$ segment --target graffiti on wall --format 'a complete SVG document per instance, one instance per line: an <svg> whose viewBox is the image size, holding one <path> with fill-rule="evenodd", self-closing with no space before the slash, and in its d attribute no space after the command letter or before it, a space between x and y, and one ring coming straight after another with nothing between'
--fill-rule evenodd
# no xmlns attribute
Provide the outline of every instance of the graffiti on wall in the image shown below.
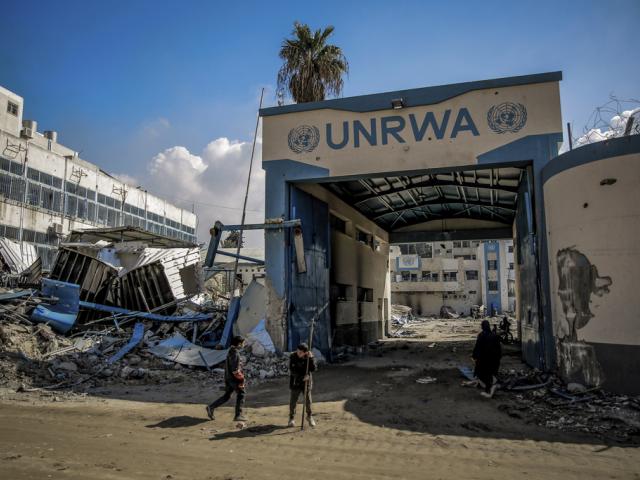
<svg viewBox="0 0 640 480"><path fill-rule="evenodd" d="M594 347L578 339L578 330L584 328L594 316L591 310L592 295L600 297L609 292L609 288L613 283L611 277L600 275L596 266L592 264L585 255L573 247L569 247L558 251L556 257L558 280L558 294L562 307L562 315L554 319L554 328L557 341L559 365L564 379L581 382L593 386L602 384L604 378L601 367L597 360Z"/></svg>

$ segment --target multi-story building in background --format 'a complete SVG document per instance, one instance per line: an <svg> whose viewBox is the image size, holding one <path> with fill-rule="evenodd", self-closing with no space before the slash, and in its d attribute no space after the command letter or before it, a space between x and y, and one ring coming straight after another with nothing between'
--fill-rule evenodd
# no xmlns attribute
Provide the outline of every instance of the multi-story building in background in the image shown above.
<svg viewBox="0 0 640 480"><path fill-rule="evenodd" d="M515 289L515 274L513 240L500 240L498 241L486 241L479 247L478 256L484 271L482 278L482 302L487 308L488 313L511 311L515 311L516 294Z"/></svg>
<svg viewBox="0 0 640 480"><path fill-rule="evenodd" d="M410 306L417 315L438 315L443 305L464 315L470 314L473 306L485 305L488 314L494 312L515 311L515 289L513 263L513 246L510 240L488 242L472 241L454 241L411 243L392 245L390 252L391 290L392 303Z"/></svg>
<svg viewBox="0 0 640 480"><path fill-rule="evenodd" d="M77 152L58 143L58 136L56 131L37 132L37 122L23 119L24 100L19 96L0 86L0 236L35 245L46 269L50 266L60 237L73 230L100 227L134 226L170 237L196 242L197 215L149 193L141 187L133 188L92 164L80 158Z"/></svg>

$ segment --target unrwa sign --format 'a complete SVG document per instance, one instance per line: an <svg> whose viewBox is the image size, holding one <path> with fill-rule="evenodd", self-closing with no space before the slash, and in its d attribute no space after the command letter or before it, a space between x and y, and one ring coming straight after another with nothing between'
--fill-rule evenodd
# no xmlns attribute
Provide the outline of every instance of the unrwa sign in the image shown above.
<svg viewBox="0 0 640 480"><path fill-rule="evenodd" d="M452 109L447 109L438 117L431 110L423 115L408 114L408 116L392 115L370 119L368 125L358 120L344 121L336 129L333 123L326 123L324 128L326 145L332 149L339 150L351 145L355 149L366 143L371 146L387 145L391 142L401 144L406 143L407 139L421 142L426 138L440 140L444 138L456 138L461 134L476 136L480 134L475 122L467 108L462 107L453 115ZM525 106L519 103L505 102L491 107L487 113L486 120L490 129L496 134L514 133L522 129L527 122L527 112ZM320 129L313 125L301 125L290 130L288 136L288 146L294 153L312 152L319 144L321 140Z"/></svg>

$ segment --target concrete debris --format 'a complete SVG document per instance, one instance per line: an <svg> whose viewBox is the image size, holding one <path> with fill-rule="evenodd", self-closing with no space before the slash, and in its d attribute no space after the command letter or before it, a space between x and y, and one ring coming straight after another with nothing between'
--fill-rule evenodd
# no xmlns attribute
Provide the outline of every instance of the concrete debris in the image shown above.
<svg viewBox="0 0 640 480"><path fill-rule="evenodd" d="M416 381L416 383L425 384L429 384L437 382L437 378L428 376L426 377L418 378Z"/></svg>
<svg viewBox="0 0 640 480"><path fill-rule="evenodd" d="M460 314L457 313L452 307L445 305L443 305L440 310L440 316L441 318L450 319L456 319L460 318Z"/></svg>
<svg viewBox="0 0 640 480"><path fill-rule="evenodd" d="M407 306L394 304L391 308L391 318L393 325L398 326L405 325L415 318L412 312L412 308Z"/></svg>
<svg viewBox="0 0 640 480"><path fill-rule="evenodd" d="M270 336L265 327L265 321L263 318L246 337L247 346L250 348L254 356L260 357L264 357L267 352L271 353L275 353L276 349Z"/></svg>
<svg viewBox="0 0 640 480"><path fill-rule="evenodd" d="M564 384L559 376L534 370L511 371L501 371L498 376L501 393L496 394L496 400L501 402L498 408L513 417L548 428L591 434L607 441L613 441L622 443L634 441L640 434L640 396L635 397L610 393L598 388L587 389L584 385L574 383ZM473 378L471 369L462 366L461 371L466 378ZM475 386L472 382L466 381L466 386Z"/></svg>

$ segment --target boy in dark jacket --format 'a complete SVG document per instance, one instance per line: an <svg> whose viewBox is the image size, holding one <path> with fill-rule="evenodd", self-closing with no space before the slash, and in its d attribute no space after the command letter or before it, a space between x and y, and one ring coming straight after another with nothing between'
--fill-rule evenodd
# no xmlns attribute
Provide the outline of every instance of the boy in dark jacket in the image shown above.
<svg viewBox="0 0 640 480"><path fill-rule="evenodd" d="M290 381L290 409L288 427L295 427L295 422L294 418L298 399L300 395L304 393L306 384L307 387L306 404L306 413L308 420L310 426L315 427L316 423L312 415L312 403L311 399L312 379L311 373L316 370L316 361L306 342L297 346L297 350L291 354L289 363ZM308 366L308 374L307 371L307 364Z"/></svg>
<svg viewBox="0 0 640 480"><path fill-rule="evenodd" d="M244 345L245 339L240 336L236 336L232 339L225 363L225 393L211 404L206 407L207 414L210 420L215 420L214 410L228 401L233 393L236 392L235 422L245 422L246 420L242 413L245 397L245 389L244 376L239 351Z"/></svg>

